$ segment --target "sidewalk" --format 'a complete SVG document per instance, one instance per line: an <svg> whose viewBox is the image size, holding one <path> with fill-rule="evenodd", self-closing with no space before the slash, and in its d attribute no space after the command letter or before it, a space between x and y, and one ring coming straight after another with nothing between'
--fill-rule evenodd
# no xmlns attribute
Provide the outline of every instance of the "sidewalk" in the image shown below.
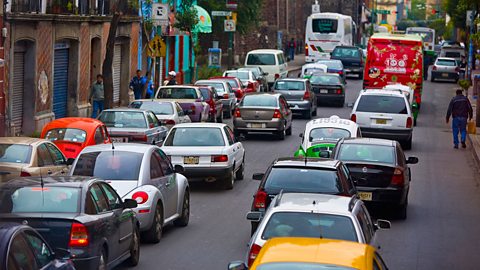
<svg viewBox="0 0 480 270"><path fill-rule="evenodd" d="M305 55L303 54L298 54L296 55L295 56L293 61L290 61L286 63L288 64L287 71L289 72L293 72L299 70L301 70L302 67L305 63Z"/></svg>
<svg viewBox="0 0 480 270"><path fill-rule="evenodd" d="M476 134L469 134L467 135L467 139L470 143L471 147L470 148L475 161L478 169L480 167L480 129L478 126L476 129ZM472 105L473 111L473 121L476 121L476 113L477 109L480 109L480 108L477 108L477 100L478 96L473 96L473 87L470 87L468 91L468 97ZM472 79L475 74L480 74L480 70L473 70L472 75Z"/></svg>

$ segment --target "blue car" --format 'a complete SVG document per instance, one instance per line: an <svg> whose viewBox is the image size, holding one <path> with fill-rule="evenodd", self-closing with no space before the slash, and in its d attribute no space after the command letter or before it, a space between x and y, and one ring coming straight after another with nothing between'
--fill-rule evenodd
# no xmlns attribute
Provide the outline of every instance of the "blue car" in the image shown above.
<svg viewBox="0 0 480 270"><path fill-rule="evenodd" d="M322 64L323 64L327 66L327 72L330 73L334 73L339 74L345 84L346 84L346 73L343 66L342 61L338 60L330 59L332 60L320 60L315 63Z"/></svg>
<svg viewBox="0 0 480 270"><path fill-rule="evenodd" d="M56 254L42 236L29 226L16 223L0 222L0 269L10 270L25 269L36 269L53 270L57 269L62 270L76 270L71 260L67 258L59 258L59 255L67 253L60 252Z"/></svg>

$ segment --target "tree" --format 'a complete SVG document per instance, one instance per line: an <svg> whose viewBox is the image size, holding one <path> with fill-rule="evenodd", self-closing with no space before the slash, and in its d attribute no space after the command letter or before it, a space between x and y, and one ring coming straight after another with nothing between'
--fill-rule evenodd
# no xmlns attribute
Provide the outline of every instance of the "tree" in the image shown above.
<svg viewBox="0 0 480 270"><path fill-rule="evenodd" d="M181 3L179 8L177 8L177 12L175 15L175 22L174 27L180 29L178 30L184 31L190 34L189 43L189 61L190 65L189 70L192 71L194 67L193 61L192 52L194 46L193 39L193 35L192 31L195 26L198 22L197 12L194 6L193 0L183 0ZM192 78L193 81L193 75Z"/></svg>

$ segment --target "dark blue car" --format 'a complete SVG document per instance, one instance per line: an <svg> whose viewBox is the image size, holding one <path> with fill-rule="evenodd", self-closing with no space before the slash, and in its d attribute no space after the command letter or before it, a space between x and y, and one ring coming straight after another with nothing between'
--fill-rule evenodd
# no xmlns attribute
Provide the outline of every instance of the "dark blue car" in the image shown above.
<svg viewBox="0 0 480 270"><path fill-rule="evenodd" d="M63 250L70 255L76 269L108 269L126 260L128 264L134 266L138 264L140 247L139 242L139 224L132 209L137 206L136 201L127 199L123 201L109 184L99 179L87 177L61 177L35 178L18 178L0 185L0 220L19 223L29 225L39 232L54 250ZM29 269L41 269L39 268L25 268Z"/></svg>
<svg viewBox="0 0 480 270"><path fill-rule="evenodd" d="M23 269L27 270L39 269L52 270L56 269L67 270L73 270L75 269L71 260L67 258L58 258L52 249L40 234L39 234L32 228L28 226L15 223L8 223L0 222L0 269L5 270L18 270Z"/></svg>

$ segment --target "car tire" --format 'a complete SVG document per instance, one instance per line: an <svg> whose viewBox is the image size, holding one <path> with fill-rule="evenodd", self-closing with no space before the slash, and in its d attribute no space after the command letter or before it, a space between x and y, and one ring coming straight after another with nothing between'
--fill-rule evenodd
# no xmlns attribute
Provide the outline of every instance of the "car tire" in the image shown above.
<svg viewBox="0 0 480 270"><path fill-rule="evenodd" d="M312 113L313 116L317 116L317 108L316 105ZM312 104L312 106L313 106L313 105Z"/></svg>
<svg viewBox="0 0 480 270"><path fill-rule="evenodd" d="M244 179L245 163L245 157L244 157L240 168L237 171L235 175L235 179L238 180L242 180Z"/></svg>
<svg viewBox="0 0 480 270"><path fill-rule="evenodd" d="M410 150L412 147L412 138L411 136L408 140L404 141L404 142L403 146L404 150Z"/></svg>
<svg viewBox="0 0 480 270"><path fill-rule="evenodd" d="M100 270L105 270L107 269L108 261L107 253L105 248L102 248L101 255L100 253L99 261L97 269Z"/></svg>
<svg viewBox="0 0 480 270"><path fill-rule="evenodd" d="M404 203L398 206L397 213L397 218L403 220L405 220L407 217L408 199L408 194L407 192L407 197Z"/></svg>
<svg viewBox="0 0 480 270"><path fill-rule="evenodd" d="M223 179L223 187L225 190L229 190L233 189L235 179L235 175L233 167L232 169L228 176Z"/></svg>
<svg viewBox="0 0 480 270"><path fill-rule="evenodd" d="M224 112L220 113L220 115L216 118L216 122L219 123L223 123L223 113Z"/></svg>
<svg viewBox="0 0 480 270"><path fill-rule="evenodd" d="M187 226L189 222L190 212L190 195L188 189L185 191L184 197L182 203L182 212L180 217L173 222L175 226L179 227L183 227Z"/></svg>
<svg viewBox="0 0 480 270"><path fill-rule="evenodd" d="M253 236L257 230L259 225L259 223L255 222L251 222L251 236Z"/></svg>
<svg viewBox="0 0 480 270"><path fill-rule="evenodd" d="M132 243L130 249L130 256L127 261L128 265L132 267L137 266L139 262L140 256L140 236L139 229L135 224L135 228L132 239Z"/></svg>
<svg viewBox="0 0 480 270"><path fill-rule="evenodd" d="M338 103L338 107L342 107L340 108L344 107L345 102L345 98L344 98Z"/></svg>
<svg viewBox="0 0 480 270"><path fill-rule="evenodd" d="M278 139L280 140L284 140L286 135L286 126L283 126L285 127L281 130L277 132Z"/></svg>
<svg viewBox="0 0 480 270"><path fill-rule="evenodd" d="M158 243L160 240L162 235L163 225L163 211L160 204L157 204L155 212L153 221L151 226L144 234L144 238L146 242L151 243Z"/></svg>
<svg viewBox="0 0 480 270"><path fill-rule="evenodd" d="M292 135L292 126L291 124L289 128L287 128L286 133L287 137L288 136Z"/></svg>
<svg viewBox="0 0 480 270"><path fill-rule="evenodd" d="M430 81L433 82L434 82L435 79L433 75L432 74Z"/></svg>

